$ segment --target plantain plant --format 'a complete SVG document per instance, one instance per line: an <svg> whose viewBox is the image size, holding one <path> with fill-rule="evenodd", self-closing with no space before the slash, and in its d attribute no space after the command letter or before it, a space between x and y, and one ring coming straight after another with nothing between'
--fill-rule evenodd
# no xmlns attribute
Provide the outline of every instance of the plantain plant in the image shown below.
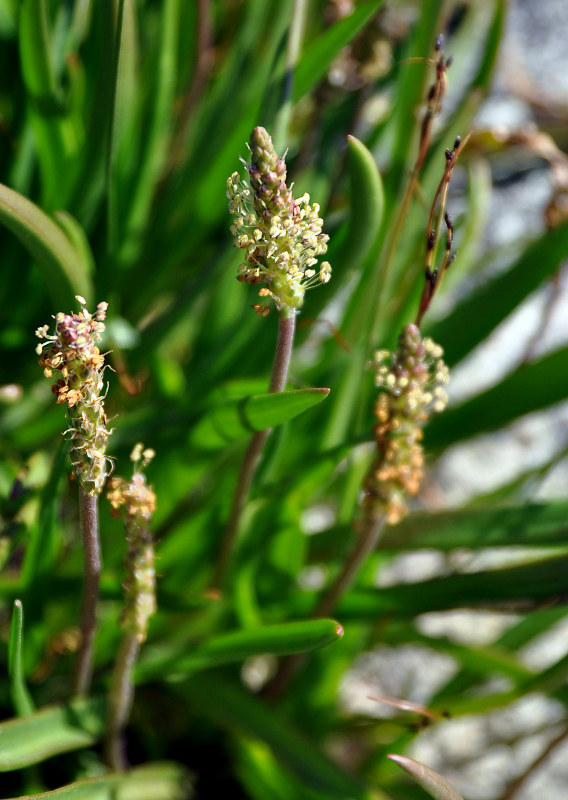
<svg viewBox="0 0 568 800"><path fill-rule="evenodd" d="M165 800L226 795L261 800L406 799L468 797L468 783L411 757L426 725L440 729L462 716L487 714L540 691L560 704L562 730L551 727L551 749L562 742L566 723L566 655L539 672L523 661L521 650L567 616L566 501L534 499L533 488L564 455L560 449L534 468L450 508L435 477L449 451L565 400L566 347L542 354L529 345L521 365L505 368L488 389L473 385L466 400L452 398L452 375L539 287L554 283L568 254L568 228L562 167L567 159L547 132L480 130L475 115L491 87L507 13L505 0L394 2L122 0L0 0L0 223L3 369L0 390L0 764L2 797ZM360 659L378 647L399 648L409 643L452 659L453 677L439 676L424 706L407 697L378 699L395 710L389 719L340 705L340 688ZM549 162L553 193L538 234L491 254L484 249L494 160L520 150ZM420 615L466 608L515 613L506 630L484 647L424 632ZM435 550L445 562L438 575L385 584L383 576L404 554ZM463 570L452 554L501 548L501 566ZM544 748L530 766L498 776L508 799L544 761Z"/></svg>

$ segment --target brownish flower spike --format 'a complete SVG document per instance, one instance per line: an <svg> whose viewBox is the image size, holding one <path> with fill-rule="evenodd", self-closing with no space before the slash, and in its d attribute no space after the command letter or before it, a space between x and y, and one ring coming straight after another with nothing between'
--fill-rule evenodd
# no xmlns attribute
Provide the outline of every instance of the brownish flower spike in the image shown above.
<svg viewBox="0 0 568 800"><path fill-rule="evenodd" d="M84 298L76 296L82 307L81 312L70 314L58 313L55 317L55 334L49 334L47 324L35 330L38 338L48 340L37 345L36 351L40 356L39 362L47 378L53 378L54 371L60 375L51 388L57 398L57 404L67 404L71 426L67 432L72 440L72 458L78 480L88 495L96 495L101 492L108 474L112 471L112 459L106 455L107 442L110 434L104 409L104 357L97 346L105 327L104 322L108 305L105 301L99 303L95 314L91 315L85 306Z"/></svg>
<svg viewBox="0 0 568 800"><path fill-rule="evenodd" d="M145 641L150 617L156 612L155 560L153 542L149 524L156 507L156 496L152 488L146 484L146 478L142 471L155 455L154 451L137 443L131 454L131 459L134 463L134 471L130 482L117 476L110 479L107 497L113 509L117 513L124 508L125 516L126 539L128 547L126 561L126 577L124 585L125 603L121 618L121 624L125 631L134 635L139 643Z"/></svg>
<svg viewBox="0 0 568 800"><path fill-rule="evenodd" d="M376 374L376 384L381 389L375 405L376 425L374 429L378 454L365 483L364 507L369 521L384 515L390 525L399 522L407 513L406 498L418 495L423 475L422 428L432 413L442 411L447 401L445 387L449 377L448 369L442 359L443 350L429 338L423 339L416 325L410 324L403 328L396 353L377 351L373 364Z"/></svg>

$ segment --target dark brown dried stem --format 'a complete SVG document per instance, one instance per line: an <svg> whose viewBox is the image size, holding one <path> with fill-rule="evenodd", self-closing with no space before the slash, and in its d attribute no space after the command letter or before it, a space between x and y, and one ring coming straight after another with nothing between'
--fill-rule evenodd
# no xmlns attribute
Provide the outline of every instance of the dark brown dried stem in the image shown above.
<svg viewBox="0 0 568 800"><path fill-rule="evenodd" d="M81 612L81 640L75 663L74 693L79 696L87 695L91 685L93 665L93 648L97 622L96 618L100 576L102 564L99 534L98 509L99 495L89 495L81 486L80 491L80 523L83 547L84 567L84 582Z"/></svg>
<svg viewBox="0 0 568 800"><path fill-rule="evenodd" d="M269 436L271 431L267 429L256 433L252 436L242 462L238 480L233 499L228 523L221 542L217 563L212 582L213 588L220 588L224 580L234 547L240 520L264 446ZM270 393L279 393L285 389L293 345L295 329L295 314L293 311L290 315L279 315L278 335L269 390Z"/></svg>
<svg viewBox="0 0 568 800"><path fill-rule="evenodd" d="M451 176L458 158L471 136L471 131L463 140L458 136L451 151L446 149L446 163L444 172L439 184L432 203L428 220L426 237L427 241L425 264L425 283L416 320L416 325L420 326L423 316L430 305L437 289L441 283L444 274L452 261L451 248L453 236L453 224L445 209ZM446 246L443 258L439 269L432 269L436 259L436 252L440 237L442 225L445 220L447 231Z"/></svg>
<svg viewBox="0 0 568 800"><path fill-rule="evenodd" d="M436 72L436 78L429 90L426 110L421 124L418 154L405 191L392 226L381 271L382 277L378 287L377 302L379 309L376 318L380 317L380 305L398 246L398 242L403 230L411 202L418 186L420 174L427 154L430 147L433 124L436 116L440 113L447 88L447 78L446 71L451 64L452 58L445 58L440 50L444 39L440 36L437 40L435 50L439 54L435 62Z"/></svg>

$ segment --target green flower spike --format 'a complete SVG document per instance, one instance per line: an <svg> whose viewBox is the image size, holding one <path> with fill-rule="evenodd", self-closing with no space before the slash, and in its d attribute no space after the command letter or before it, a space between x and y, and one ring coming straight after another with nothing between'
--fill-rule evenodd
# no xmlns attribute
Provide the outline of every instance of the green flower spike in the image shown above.
<svg viewBox="0 0 568 800"><path fill-rule="evenodd" d="M231 227L235 246L245 250L245 260L239 267L237 278L254 285L264 283L259 292L260 297L270 296L274 300L277 310L284 316L296 313L303 303L306 290L321 283L327 283L331 275L331 266L326 260L315 270L319 257L327 251L328 235L322 232L323 221L319 215L319 203L311 204L309 194L294 200L291 189L286 184L286 165L284 157L278 157L270 136L263 127L255 127L250 138L251 161L247 166L250 184L235 171L227 181L227 195L229 199L229 209L235 218ZM265 317L269 307L256 303L253 308Z"/></svg>
<svg viewBox="0 0 568 800"><path fill-rule="evenodd" d="M54 370L61 376L52 387L58 404L67 403L71 427L67 432L73 443L71 452L77 478L86 493L92 496L100 494L106 479L112 470L112 459L105 454L110 433L104 408L103 380L104 358L97 345L105 328L104 322L108 303L100 302L93 316L86 310L84 297L76 296L83 309L77 314L58 313L55 317L55 334L49 334L47 324L36 330L37 337L48 341L37 345L36 351L40 356L39 363L44 369L44 376L52 378Z"/></svg>
<svg viewBox="0 0 568 800"><path fill-rule="evenodd" d="M364 506L371 519L383 514L391 525L398 522L407 514L406 497L417 495L423 478L423 465L422 428L433 412L441 412L448 402L445 387L449 379L449 370L442 359L443 349L428 338L423 339L417 326L410 323L401 332L397 351L393 354L384 350L375 353L373 367L376 373L376 383L380 390L375 406L376 425L374 430L379 454L365 482Z"/></svg>

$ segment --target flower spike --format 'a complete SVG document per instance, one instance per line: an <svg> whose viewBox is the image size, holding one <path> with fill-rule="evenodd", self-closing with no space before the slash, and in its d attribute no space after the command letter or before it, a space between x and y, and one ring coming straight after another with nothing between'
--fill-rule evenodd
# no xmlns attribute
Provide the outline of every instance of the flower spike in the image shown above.
<svg viewBox="0 0 568 800"><path fill-rule="evenodd" d="M80 312L71 314L58 313L55 317L55 334L49 334L49 326L45 325L36 330L36 336L47 341L37 344L36 351L40 357L39 362L48 378L52 377L55 370L60 376L51 388L59 403L67 405L71 426L68 432L72 441L72 456L77 478L85 492L91 496L100 494L108 475L112 470L112 459L105 454L110 433L104 408L104 354L101 354L97 345L105 328L104 322L108 306L106 302L99 303L95 314L91 315L86 307L84 298L76 296L82 307Z"/></svg>
<svg viewBox="0 0 568 800"><path fill-rule="evenodd" d="M443 411L447 402L446 385L449 379L449 370L442 359L443 349L429 338L422 339L418 326L409 323L402 331L396 353L377 351L372 365L376 373L376 383L380 390L375 406L376 425L374 429L378 454L365 483L364 507L368 516L373 519L383 514L391 525L399 522L407 513L406 497L418 495L423 475L422 428L432 414Z"/></svg>
<svg viewBox="0 0 568 800"><path fill-rule="evenodd" d="M261 297L269 296L274 300L277 310L285 315L296 313L303 303L305 291L321 283L327 283L331 276L331 266L326 260L317 268L318 257L327 251L328 235L322 232L323 221L319 214L319 203L311 203L308 193L295 200L286 182L286 165L284 157L278 157L270 136L263 127L255 127L250 138L251 163L246 164L249 175L249 183L235 171L227 180L227 196L229 200L229 209L234 218L231 228L235 246L245 250L245 260L239 267L237 278L253 285L263 283L267 285L258 292ZM256 304L252 307L264 317L268 313L266 305Z"/></svg>

